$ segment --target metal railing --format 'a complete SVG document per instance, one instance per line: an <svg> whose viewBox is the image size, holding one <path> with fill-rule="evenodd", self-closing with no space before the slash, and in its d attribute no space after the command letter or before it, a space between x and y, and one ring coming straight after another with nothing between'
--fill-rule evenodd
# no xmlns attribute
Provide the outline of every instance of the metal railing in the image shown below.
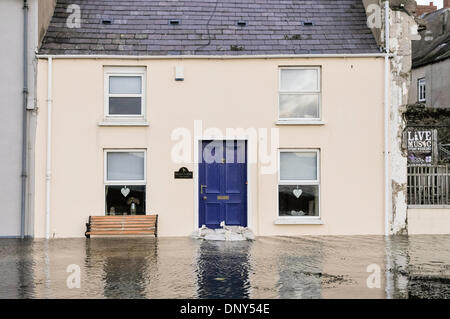
<svg viewBox="0 0 450 319"><path fill-rule="evenodd" d="M449 165L435 165L431 166L408 166L407 189L407 197L408 205L449 205L450 191L449 183L450 181L449 171L450 173Z"/></svg>
<svg viewBox="0 0 450 319"><path fill-rule="evenodd" d="M439 162L442 163L450 163L450 144L439 144L438 146L439 158Z"/></svg>

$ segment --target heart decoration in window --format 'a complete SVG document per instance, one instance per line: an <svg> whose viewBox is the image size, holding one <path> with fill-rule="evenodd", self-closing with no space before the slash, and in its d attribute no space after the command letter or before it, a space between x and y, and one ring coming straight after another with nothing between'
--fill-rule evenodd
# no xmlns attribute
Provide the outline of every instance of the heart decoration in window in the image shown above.
<svg viewBox="0 0 450 319"><path fill-rule="evenodd" d="M124 197L127 197L130 192L130 189L129 188L125 186L126 187L121 188L121 192Z"/></svg>
<svg viewBox="0 0 450 319"><path fill-rule="evenodd" d="M294 188L293 193L296 198L299 198L302 194L302 190L300 189L295 189Z"/></svg>

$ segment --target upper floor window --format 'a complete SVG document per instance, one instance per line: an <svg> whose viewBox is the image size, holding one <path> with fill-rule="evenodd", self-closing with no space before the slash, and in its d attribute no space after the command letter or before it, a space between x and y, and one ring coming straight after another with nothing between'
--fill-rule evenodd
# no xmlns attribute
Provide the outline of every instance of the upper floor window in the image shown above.
<svg viewBox="0 0 450 319"><path fill-rule="evenodd" d="M422 79L418 79L418 101L421 102L425 102L426 100L426 82L425 78L420 78Z"/></svg>
<svg viewBox="0 0 450 319"><path fill-rule="evenodd" d="M126 68L120 67L114 68L110 68L105 68L105 113L106 117L145 117L145 68Z"/></svg>
<svg viewBox="0 0 450 319"><path fill-rule="evenodd" d="M280 68L279 93L279 120L318 120L321 118L320 103L321 88L320 79L320 67L294 67L290 68Z"/></svg>

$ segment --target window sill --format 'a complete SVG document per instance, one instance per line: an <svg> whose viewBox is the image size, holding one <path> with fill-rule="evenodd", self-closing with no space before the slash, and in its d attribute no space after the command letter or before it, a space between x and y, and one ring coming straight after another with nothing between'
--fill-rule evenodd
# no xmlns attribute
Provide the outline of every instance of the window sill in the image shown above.
<svg viewBox="0 0 450 319"><path fill-rule="evenodd" d="M322 225L325 223L320 219L314 219L298 217L288 217L286 218L280 218L276 219L274 223L278 225L288 225L292 224L311 225Z"/></svg>
<svg viewBox="0 0 450 319"><path fill-rule="evenodd" d="M276 123L276 125L324 125L325 123L324 121L320 120L278 120Z"/></svg>
<svg viewBox="0 0 450 319"><path fill-rule="evenodd" d="M120 119L115 120L105 119L105 120L98 122L98 126L109 127L114 126L121 126L144 127L148 127L149 123L146 121L141 119L139 120L134 120Z"/></svg>

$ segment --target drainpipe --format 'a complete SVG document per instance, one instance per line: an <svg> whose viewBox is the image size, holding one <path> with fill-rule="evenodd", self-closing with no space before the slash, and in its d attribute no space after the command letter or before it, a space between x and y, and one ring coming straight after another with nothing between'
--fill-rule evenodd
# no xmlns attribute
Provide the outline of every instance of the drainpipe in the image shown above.
<svg viewBox="0 0 450 319"><path fill-rule="evenodd" d="M28 5L27 0L24 0L23 3L23 94L22 117L22 152L21 167L22 171L21 176L21 224L20 235L23 240L25 233L25 222L26 200L27 167L27 113L28 91L28 36L27 38L28 30Z"/></svg>
<svg viewBox="0 0 450 319"><path fill-rule="evenodd" d="M52 57L48 57L48 66L47 101L47 148L46 171L46 229L45 227L46 235L46 239L50 239L50 202L51 180L51 136L52 128L51 124L52 112Z"/></svg>
<svg viewBox="0 0 450 319"><path fill-rule="evenodd" d="M384 170L385 194L384 198L385 204L384 211L385 209L385 236L389 235L390 197L389 169L389 64L390 46L389 35L390 31L389 24L389 1L384 1L385 23L385 45L384 68Z"/></svg>

